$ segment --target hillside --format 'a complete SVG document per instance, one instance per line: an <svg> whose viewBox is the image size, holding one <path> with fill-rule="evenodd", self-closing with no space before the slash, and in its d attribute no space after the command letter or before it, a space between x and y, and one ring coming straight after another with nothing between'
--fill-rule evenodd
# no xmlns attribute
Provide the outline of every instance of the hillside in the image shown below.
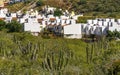
<svg viewBox="0 0 120 75"><path fill-rule="evenodd" d="M98 15L102 15L100 16L107 15L113 17L115 17L119 15L120 9L120 5L119 7L120 1L120 0L66 0L68 1L63 0L66 4L64 5L67 5L69 9L69 10L73 10L77 12L78 13L87 13L87 15L97 16Z"/></svg>
<svg viewBox="0 0 120 75"><path fill-rule="evenodd" d="M111 18L113 19L106 18L108 19L100 19L106 17L110 17L119 18L120 16L119 12L120 12L119 7L120 1L114 0L59 0L23 0L26 2L17 2L13 4L6 6L10 11L9 13L5 12L3 8L0 12L0 15L4 18L1 18L0 23L0 75L120 75L120 32L118 32L120 25L120 18L119 20ZM78 23L79 24L75 23L76 19L76 15L70 18L68 16L66 11L66 16L61 16L62 12L58 9L54 11L49 11L45 8L43 12L40 12L45 14L38 15L38 12L29 9L36 9L41 10L41 9L44 5L48 5L52 7L61 8L64 10L75 11L76 14L82 13L86 16L79 17L77 21ZM27 10L30 10L26 14L20 15L14 16L15 13L11 13L11 12L15 12L20 10L24 12ZM55 16L60 16L55 18L51 13ZM99 19L95 19L96 17L101 18ZM89 20L90 18L89 22L87 23L88 18ZM66 38L62 38L66 36L68 37ZM79 35L80 37L82 39L79 39ZM74 39L71 38L73 37Z"/></svg>
<svg viewBox="0 0 120 75"><path fill-rule="evenodd" d="M73 10L77 12L75 13L85 13L87 15L92 16L90 15L95 16L106 16L106 15L110 17L119 17L120 16L119 11L120 13L120 8L119 3L120 5L120 0L63 0L61 1L61 6L58 7L61 7L62 5L63 10L65 8L69 10L69 11ZM60 3L56 4L58 3L54 3L55 0L52 0L53 5L56 6L60 5ZM48 2L50 6L51 2ZM51 0L49 0L49 1L52 1Z"/></svg>
<svg viewBox="0 0 120 75"><path fill-rule="evenodd" d="M65 39L61 38L53 39L52 38L48 39L41 38L39 35L39 37L35 37L31 35L28 33L6 33L1 31L0 33L1 37L0 38L0 75L120 75L120 55L119 57L120 51L120 42L110 41L109 42L103 39L98 42L90 43L85 43L84 41L77 39Z"/></svg>
<svg viewBox="0 0 120 75"><path fill-rule="evenodd" d="M92 11L97 12L105 12L103 13L111 12L120 12L120 5L119 7L120 1L118 0L73 0L75 1L71 2L73 4L72 8L77 11L84 12L94 12Z"/></svg>
<svg viewBox="0 0 120 75"><path fill-rule="evenodd" d="M35 1L31 0L28 0L28 2L24 2L22 6L21 7L19 3L17 3L18 5L15 4L8 6L8 8L14 10L21 9L25 8L23 9L26 10L32 8L34 8L30 6L33 5L36 3L39 5L33 7L35 7L35 8L40 9L40 7L44 5L48 5L59 8L66 9L70 11L74 10L75 11L79 14L80 13L84 13L85 15L94 16L107 16L105 15L112 17L118 17L120 16L119 11L120 13L120 5L119 7L120 1L118 0L33 0Z"/></svg>

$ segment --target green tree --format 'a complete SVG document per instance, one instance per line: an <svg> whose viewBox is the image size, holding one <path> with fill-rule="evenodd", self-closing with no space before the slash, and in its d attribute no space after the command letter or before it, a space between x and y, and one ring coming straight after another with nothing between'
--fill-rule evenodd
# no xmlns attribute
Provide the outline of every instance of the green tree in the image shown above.
<svg viewBox="0 0 120 75"><path fill-rule="evenodd" d="M38 0L36 4L36 6L40 6L44 5L44 4L43 0Z"/></svg>
<svg viewBox="0 0 120 75"><path fill-rule="evenodd" d="M61 11L58 9L57 8L54 12L54 16L61 16L62 15L62 11Z"/></svg>
<svg viewBox="0 0 120 75"><path fill-rule="evenodd" d="M113 32L112 32L108 30L107 33L107 37L112 37L113 36Z"/></svg>
<svg viewBox="0 0 120 75"><path fill-rule="evenodd" d="M21 32L22 31L22 27L23 27L21 23L20 25L20 23L16 21L12 21L12 22L6 24L6 28L8 29L8 32Z"/></svg>
<svg viewBox="0 0 120 75"><path fill-rule="evenodd" d="M0 20L0 31L5 28L6 23L2 20Z"/></svg>

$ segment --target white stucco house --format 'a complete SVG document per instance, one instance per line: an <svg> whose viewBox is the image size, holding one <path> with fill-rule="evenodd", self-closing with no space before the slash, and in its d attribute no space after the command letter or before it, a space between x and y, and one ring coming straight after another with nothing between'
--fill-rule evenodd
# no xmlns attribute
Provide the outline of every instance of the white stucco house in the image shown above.
<svg viewBox="0 0 120 75"><path fill-rule="evenodd" d="M37 36L38 36L41 31L42 31L45 26L45 24L44 26L45 22L43 20L41 24L38 22L37 18L27 18L29 19L25 19L27 20L24 24L24 31L32 32L31 33L32 35ZM23 20L22 22L24 22Z"/></svg>
<svg viewBox="0 0 120 75"><path fill-rule="evenodd" d="M81 29L81 25L77 24L73 25L70 25L64 26L64 37L67 38L72 38L81 39L82 37Z"/></svg>
<svg viewBox="0 0 120 75"><path fill-rule="evenodd" d="M39 23L25 23L24 26L24 31L32 32L30 33L33 35L38 36L40 31L41 30L40 25Z"/></svg>
<svg viewBox="0 0 120 75"><path fill-rule="evenodd" d="M66 25L63 27L64 35L65 38L72 38L75 39L73 38L80 39L82 38L82 33L81 26L83 25L79 24L76 24L75 20L71 20L71 23L67 25Z"/></svg>
<svg viewBox="0 0 120 75"><path fill-rule="evenodd" d="M87 20L87 23L82 25L82 33L86 35L94 34L97 35L101 36L102 35L106 35L107 34L107 30L113 31L118 30L116 31L120 31L120 22L119 18L116 22L114 18L109 19L111 18L97 18L93 20L91 19Z"/></svg>

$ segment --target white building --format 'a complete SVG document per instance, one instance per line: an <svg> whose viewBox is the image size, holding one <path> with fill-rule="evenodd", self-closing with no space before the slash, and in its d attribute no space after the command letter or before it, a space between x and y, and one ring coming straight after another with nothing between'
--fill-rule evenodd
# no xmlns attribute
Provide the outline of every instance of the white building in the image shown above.
<svg viewBox="0 0 120 75"><path fill-rule="evenodd" d="M33 35L38 36L40 32L40 30L41 32L43 27L44 26L40 25L41 24L37 22L36 19L32 19L30 17L26 23L24 23L24 31L27 31L32 33Z"/></svg>
<svg viewBox="0 0 120 75"><path fill-rule="evenodd" d="M120 31L120 22L119 18L116 22L115 19L105 18L107 19L98 18L93 20L91 19L87 20L87 23L82 25L82 34L88 35L92 34L99 35L106 35L107 34L107 30L113 31L118 30L116 31Z"/></svg>
<svg viewBox="0 0 120 75"><path fill-rule="evenodd" d="M82 37L82 35L81 24L76 24L75 20L73 20L70 22L72 23L63 27L64 35L65 38L72 38L81 39Z"/></svg>

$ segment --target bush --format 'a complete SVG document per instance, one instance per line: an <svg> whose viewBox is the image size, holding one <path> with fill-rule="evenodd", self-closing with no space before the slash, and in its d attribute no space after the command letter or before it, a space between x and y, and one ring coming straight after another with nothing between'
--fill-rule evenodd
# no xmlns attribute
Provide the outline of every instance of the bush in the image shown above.
<svg viewBox="0 0 120 75"><path fill-rule="evenodd" d="M54 16L61 16L62 15L62 11L61 11L58 9L57 8L54 12Z"/></svg>
<svg viewBox="0 0 120 75"><path fill-rule="evenodd" d="M38 0L36 4L36 6L40 6L44 5L43 0Z"/></svg>
<svg viewBox="0 0 120 75"><path fill-rule="evenodd" d="M77 3L80 4L78 5L85 4L88 2L86 0L81 0Z"/></svg>
<svg viewBox="0 0 120 75"><path fill-rule="evenodd" d="M11 23L6 24L6 28L8 29L8 32L22 32L22 27L23 27L20 23L16 21L12 21Z"/></svg>
<svg viewBox="0 0 120 75"><path fill-rule="evenodd" d="M0 31L4 29L5 29L5 27L6 23L2 20L0 20Z"/></svg>
<svg viewBox="0 0 120 75"><path fill-rule="evenodd" d="M77 22L80 23L86 23L88 19L95 19L95 17L90 17L84 16L86 17L78 17L78 18Z"/></svg>
<svg viewBox="0 0 120 75"><path fill-rule="evenodd" d="M116 14L112 13L111 12L108 16L108 17L115 18L116 18Z"/></svg>
<svg viewBox="0 0 120 75"><path fill-rule="evenodd" d="M113 31L113 32L108 30L107 32L107 36L109 40L113 40L120 39L120 32L116 31L118 30Z"/></svg>

